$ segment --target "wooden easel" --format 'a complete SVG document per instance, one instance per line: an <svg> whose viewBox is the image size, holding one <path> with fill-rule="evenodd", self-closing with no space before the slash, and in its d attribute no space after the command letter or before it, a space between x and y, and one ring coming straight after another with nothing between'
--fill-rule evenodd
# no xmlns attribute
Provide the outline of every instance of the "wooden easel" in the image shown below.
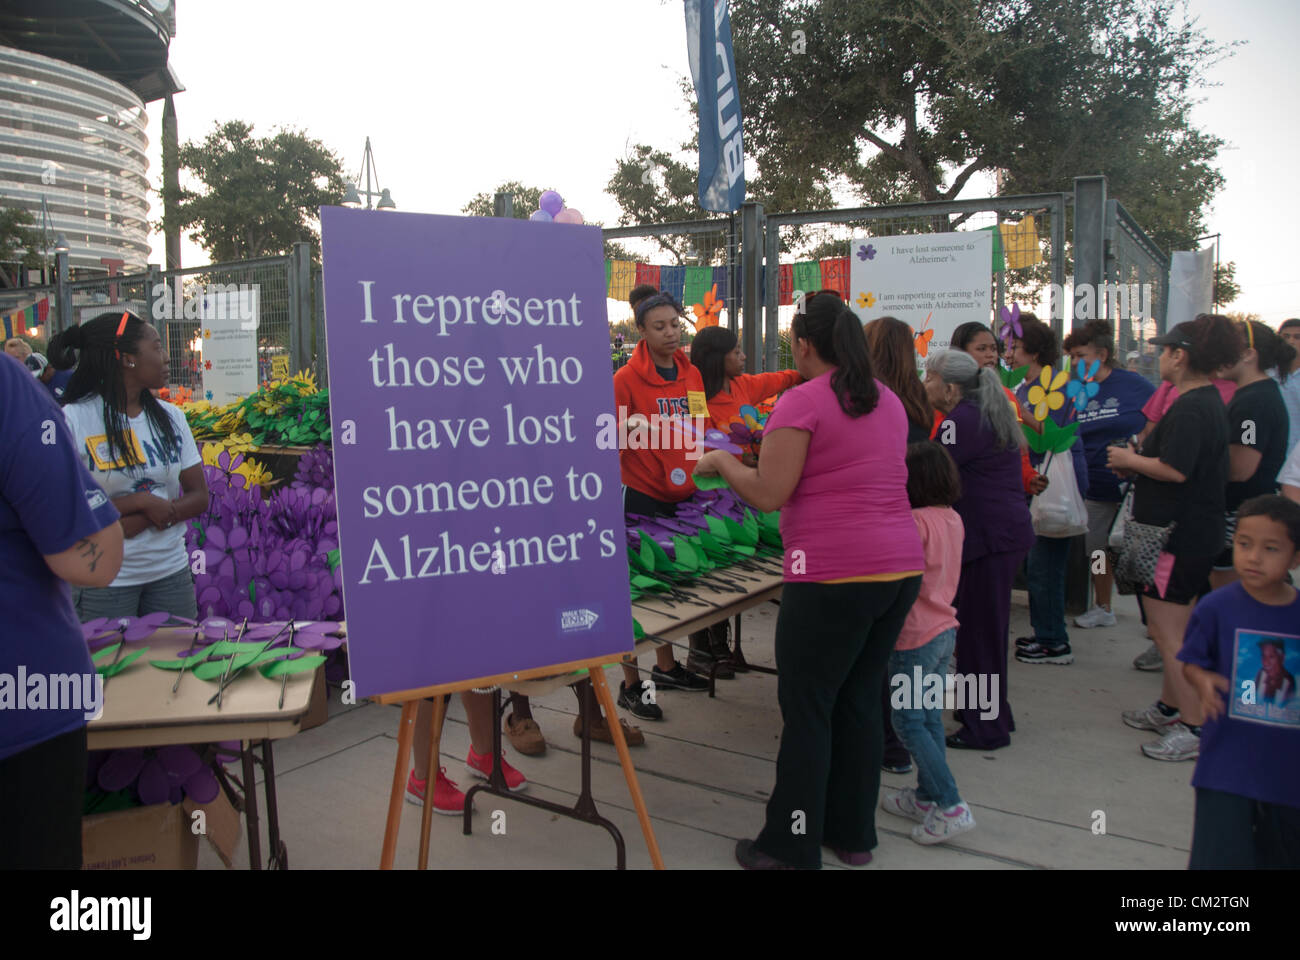
<svg viewBox="0 0 1300 960"><path fill-rule="evenodd" d="M380 866L384 870L393 869L407 772L419 702L430 697L433 701L432 735L427 760L431 784L436 773L440 740L445 714L444 695L484 687L507 686L513 682L574 673L585 669L598 702L603 708L654 868L662 870L664 866L611 694L603 673L603 666L622 662L625 653L473 680L438 685L374 697L377 702L388 704L402 703L402 711L399 725L397 755ZM570 815L582 821L602 825L614 835L619 847L620 866L623 860L621 838L614 826L596 817L586 790L590 751L590 722L589 697L581 695L583 723L584 791ZM427 869L432 810L432 789L431 785L422 811L418 869ZM494 716L494 756L500 756L500 724L499 711ZM558 810L542 801L502 794L505 798ZM475 785L467 794L466 823L470 814L469 797L484 787ZM501 777L501 766L494 761L494 778ZM584 682L584 678L575 677L573 682Z"/></svg>

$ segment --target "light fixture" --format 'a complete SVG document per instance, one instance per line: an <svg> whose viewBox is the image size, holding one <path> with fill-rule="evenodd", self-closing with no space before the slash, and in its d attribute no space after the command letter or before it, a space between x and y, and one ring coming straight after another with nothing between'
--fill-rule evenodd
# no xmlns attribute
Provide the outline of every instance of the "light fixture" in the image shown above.
<svg viewBox="0 0 1300 960"><path fill-rule="evenodd" d="M56 253L66 253L70 251L70 246L64 234L60 233L56 236L54 249Z"/></svg>
<svg viewBox="0 0 1300 960"><path fill-rule="evenodd" d="M342 203L348 206L361 206L361 197L365 197L366 209L375 209L372 205L374 198L379 198L378 209L385 210L393 210L397 208L389 190L380 188L369 137L367 136L363 156L363 171L365 178L365 189L360 189L360 183L347 185ZM372 175L374 188L372 190Z"/></svg>

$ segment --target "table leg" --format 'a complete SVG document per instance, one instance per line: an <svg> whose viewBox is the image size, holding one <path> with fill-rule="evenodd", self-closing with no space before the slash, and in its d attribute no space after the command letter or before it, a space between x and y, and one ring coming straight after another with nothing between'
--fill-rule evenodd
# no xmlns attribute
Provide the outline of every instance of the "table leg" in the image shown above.
<svg viewBox="0 0 1300 960"><path fill-rule="evenodd" d="M414 721L419 700L403 702L399 728L397 754L384 840L381 855L380 869L388 870L392 869L395 857L398 831L400 823L408 760L410 755Z"/></svg>
<svg viewBox="0 0 1300 960"><path fill-rule="evenodd" d="M262 870L260 854L260 828L256 792L254 763L252 751L254 745L253 741L241 742L241 754L243 777L245 812L248 834L248 841L251 870Z"/></svg>
<svg viewBox="0 0 1300 960"><path fill-rule="evenodd" d="M278 869L287 869L287 849L280 837L278 821L278 806L276 793L272 741L268 739L261 742L262 747L264 774L265 778L264 783L267 804L268 840L271 853L269 862L272 867Z"/></svg>

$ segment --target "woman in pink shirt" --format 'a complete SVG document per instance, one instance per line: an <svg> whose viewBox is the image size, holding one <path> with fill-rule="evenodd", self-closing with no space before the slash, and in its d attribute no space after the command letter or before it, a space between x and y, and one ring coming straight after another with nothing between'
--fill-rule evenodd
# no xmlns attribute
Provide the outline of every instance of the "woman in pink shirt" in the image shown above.
<svg viewBox="0 0 1300 960"><path fill-rule="evenodd" d="M820 868L823 843L851 866L868 863L877 840L874 822L883 747L881 696L886 662L920 587L924 556L907 497L906 440L908 422L900 399L873 376L860 321L836 294L822 293L809 299L792 324L792 344L796 367L807 381L783 394L767 423L757 468L749 468L727 452L713 451L700 458L697 474L720 474L742 499L764 512L781 508L785 582L776 635L778 697L784 723L774 790L767 806L766 825L756 840L739 840L735 856L746 869Z"/></svg>
<svg viewBox="0 0 1300 960"><path fill-rule="evenodd" d="M917 822L910 835L921 844L935 844L974 828L975 822L969 807L963 802L946 761L943 716L946 685L955 646L958 623L953 603L961 572L964 532L962 520L952 506L962 495L961 475L951 456L941 445L928 441L909 445L906 460L908 471L907 492L924 550L925 569L919 594L900 633L888 665L894 729L916 762L918 785L881 798L882 809ZM938 703L933 702L935 690L939 691Z"/></svg>

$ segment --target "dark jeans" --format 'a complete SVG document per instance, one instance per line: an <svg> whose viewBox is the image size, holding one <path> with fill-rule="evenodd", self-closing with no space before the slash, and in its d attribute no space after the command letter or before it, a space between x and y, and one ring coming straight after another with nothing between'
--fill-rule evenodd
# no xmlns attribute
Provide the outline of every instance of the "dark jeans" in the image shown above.
<svg viewBox="0 0 1300 960"><path fill-rule="evenodd" d="M915 576L896 581L830 584L796 582L785 584L776 632L778 696L783 722L775 785L766 810L766 823L755 844L763 853L797 867L819 869L823 844L851 852L869 851L877 845L875 821L883 748L881 694L887 662L905 619L918 594L921 578Z"/></svg>
<svg viewBox="0 0 1300 960"><path fill-rule="evenodd" d="M1038 536L1028 555L1025 571L1028 590L1030 618L1035 639L1047 646L1058 646L1069 642L1065 616L1066 569L1073 539Z"/></svg>
<svg viewBox="0 0 1300 960"><path fill-rule="evenodd" d="M57 869L80 869L82 865L82 818L87 760L86 731L84 726L60 735L0 761L0 870Z"/></svg>
<svg viewBox="0 0 1300 960"><path fill-rule="evenodd" d="M1194 827L1189 869L1300 869L1300 808L1263 802L1245 796L1204 788L1196 788Z"/></svg>

